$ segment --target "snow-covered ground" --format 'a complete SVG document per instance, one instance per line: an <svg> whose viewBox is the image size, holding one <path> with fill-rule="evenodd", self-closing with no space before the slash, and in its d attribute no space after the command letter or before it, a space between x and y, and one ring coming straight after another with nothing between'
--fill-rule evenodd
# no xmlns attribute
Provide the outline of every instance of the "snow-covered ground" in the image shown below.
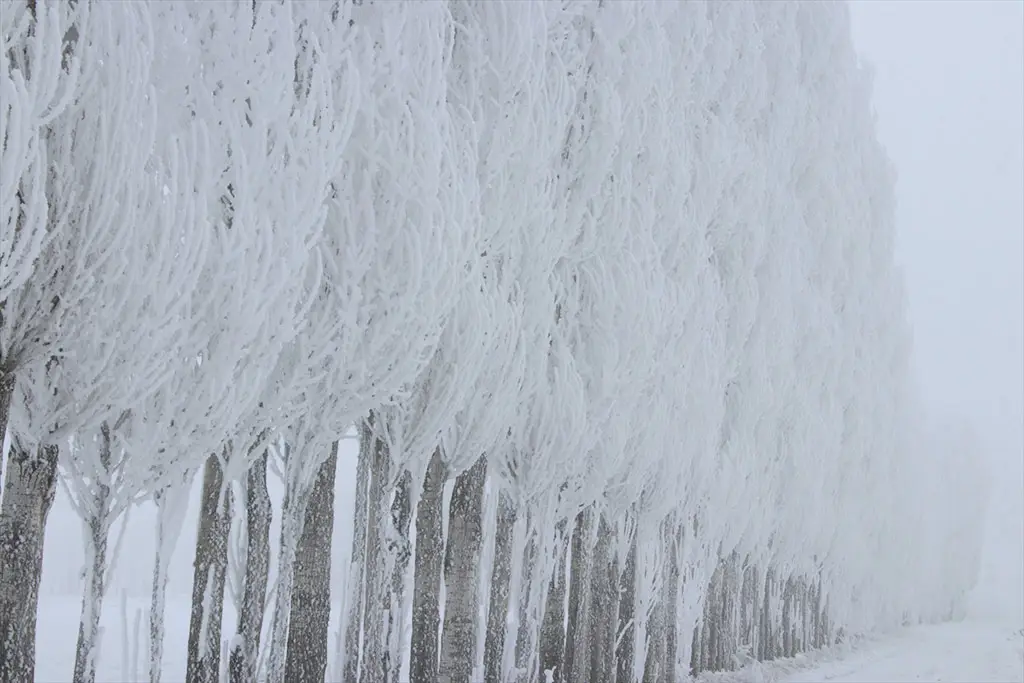
<svg viewBox="0 0 1024 683"><path fill-rule="evenodd" d="M1004 622L970 618L959 622L914 627L854 644L732 673L702 677L702 683L900 683L908 682L961 683L1019 683L1024 681L1024 631ZM104 643L98 669L98 683L146 680L144 601L113 599L104 614ZM41 602L36 683L60 683L68 680L73 666L79 603L75 598L47 597ZM188 627L188 601L178 600L168 604L168 637L164 660L164 678L171 683L184 680L184 658ZM226 606L225 623L233 623L230 606Z"/></svg>
<svg viewBox="0 0 1024 683"><path fill-rule="evenodd" d="M790 659L756 665L731 673L702 675L698 683L902 683L917 682L940 683L1007 683L1024 681L1024 632L1004 622L970 618L963 621L912 627L893 633L860 640L854 644L841 645L826 651L813 652Z"/></svg>
<svg viewBox="0 0 1024 683"><path fill-rule="evenodd" d="M787 683L818 683L822 681L853 683L899 683L912 681L977 683L1014 682L1024 681L1024 633L1006 625L970 619L962 622L915 627L893 635L883 641L866 644L846 657L781 679Z"/></svg>

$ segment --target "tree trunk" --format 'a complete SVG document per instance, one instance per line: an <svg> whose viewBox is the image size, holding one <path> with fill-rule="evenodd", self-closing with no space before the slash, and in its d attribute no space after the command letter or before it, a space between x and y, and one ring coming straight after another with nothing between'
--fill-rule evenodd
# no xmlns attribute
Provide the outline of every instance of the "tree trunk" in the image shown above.
<svg viewBox="0 0 1024 683"><path fill-rule="evenodd" d="M547 596L541 628L539 648L540 652L540 678L544 681L545 671L552 671L552 679L557 683L564 679L563 661L566 641L565 626L565 618L566 582L565 573L568 548L568 541L565 537L566 520L562 519L558 524L556 531L557 544L555 550L556 554L554 572L547 588Z"/></svg>
<svg viewBox="0 0 1024 683"><path fill-rule="evenodd" d="M391 607L388 625L388 639L389 680L397 683L400 679L402 656L404 649L404 634L405 580L411 553L409 534L411 518L411 501L410 497L411 475L409 471L405 470L399 480L391 508L391 533L388 543L388 551L394 562L391 573L390 582Z"/></svg>
<svg viewBox="0 0 1024 683"><path fill-rule="evenodd" d="M228 553L228 539L231 517L231 490L224 486L222 466L218 457L214 455L207 459L204 472L199 523L196 543L192 599L187 655L186 676L188 681L198 683L219 683L222 612Z"/></svg>
<svg viewBox="0 0 1024 683"><path fill-rule="evenodd" d="M352 548L347 590L347 616L345 628L345 640L344 661L342 667L342 683L357 683L359 679L359 661L365 591L365 562L367 531L367 508L373 438L372 433L365 423L359 425L360 438L357 465Z"/></svg>
<svg viewBox="0 0 1024 683"><path fill-rule="evenodd" d="M517 632L514 654L515 666L519 681L528 681L531 670L531 660L535 650L531 631L535 625L535 617L533 612L534 586L538 560L539 531L534 527L534 523L527 512L526 519L526 541L524 546L521 573L519 581Z"/></svg>
<svg viewBox="0 0 1024 683"><path fill-rule="evenodd" d="M0 486L3 486L3 477L4 461L2 449L9 417L9 412L15 384L15 376L12 372L0 369ZM0 320L2 320L2 314L0 314Z"/></svg>
<svg viewBox="0 0 1024 683"><path fill-rule="evenodd" d="M164 622L169 562L181 530L190 493L192 472L188 472L181 485L164 488L154 495L157 511L156 548L155 552L149 620L149 683L160 683L162 671L165 626Z"/></svg>
<svg viewBox="0 0 1024 683"><path fill-rule="evenodd" d="M332 446L331 454L320 466L310 494L305 513L305 519L296 552L284 678L289 681L323 681L326 674L328 651L328 633L331 605L330 599L331 541L333 535L335 478L337 466L338 446L336 441Z"/></svg>
<svg viewBox="0 0 1024 683"><path fill-rule="evenodd" d="M384 683L389 675L390 665L388 659L385 624L390 613L390 602L389 587L382 569L386 561L383 544L385 539L384 527L389 523L389 506L387 486L390 472L390 457L387 446L380 439L373 438L371 447L370 484L368 498L366 569L366 592L363 608L363 630L362 663L360 669L360 683Z"/></svg>
<svg viewBox="0 0 1024 683"><path fill-rule="evenodd" d="M614 683L615 669L614 660L618 605L618 572L612 546L614 531L602 513L598 521L598 531L593 556L593 566L590 583L592 600L591 617L588 625L591 651L589 682L594 683Z"/></svg>
<svg viewBox="0 0 1024 683"><path fill-rule="evenodd" d="M110 486L104 481L95 482L89 494L91 498L87 523L88 531L85 541L86 572L73 678L75 683L92 683L95 679L95 661L98 654L99 625L105 591L106 560L110 509ZM108 474L111 463L111 441L109 425L105 422L100 426L101 437L99 457L101 465Z"/></svg>
<svg viewBox="0 0 1024 683"><path fill-rule="evenodd" d="M272 507L266 482L267 452L265 448L262 455L256 459L246 476L246 559L242 603L238 619L237 633L239 637L230 659L230 683L249 683L256 680L256 667L262 626L264 621L270 561L270 530L272 515Z"/></svg>
<svg viewBox="0 0 1024 683"><path fill-rule="evenodd" d="M445 613L441 641L441 653L438 680L444 683L470 683L474 661L476 596L482 539L482 505L486 474L486 458L480 457L474 465L456 479L450 505L447 543L445 551L444 572L446 591Z"/></svg>
<svg viewBox="0 0 1024 683"><path fill-rule="evenodd" d="M57 446L42 446L36 456L21 448L15 440L10 447L0 518L0 681L7 683L34 683L36 626L46 521L55 495L58 452Z"/></svg>
<svg viewBox="0 0 1024 683"><path fill-rule="evenodd" d="M789 657L793 656L792 624L792 580L787 578L783 589L782 596L783 605L782 612L782 652L784 657Z"/></svg>
<svg viewBox="0 0 1024 683"><path fill-rule="evenodd" d="M616 671L615 683L631 683L635 659L634 639L635 619L636 584L636 566L638 545L638 531L634 528L625 562L624 570L620 578L620 598L617 618L618 626L616 635L618 643L615 649Z"/></svg>
<svg viewBox="0 0 1024 683"><path fill-rule="evenodd" d="M591 616L590 576L592 569L591 555L593 550L590 539L594 513L588 508L577 515L572 540L572 555L570 567L569 590L569 609L567 629L563 680L569 683L588 683L590 649L591 645L589 640L590 630L588 626Z"/></svg>
<svg viewBox="0 0 1024 683"><path fill-rule="evenodd" d="M651 613L648 624L646 654L643 678L643 683L654 683L670 680L666 675L667 661L668 630L675 626L675 606L668 604L666 588L671 584L671 559L666 551L666 539L670 525L667 518L661 525L660 539L663 545L662 560L662 587Z"/></svg>
<svg viewBox="0 0 1024 683"><path fill-rule="evenodd" d="M439 598L444 555L442 551L443 539L443 493L446 476L440 449L436 449L429 462L421 495L416 508L416 534L414 568L413 613L410 664L410 681L435 681L437 677L438 657L438 633L440 621Z"/></svg>
<svg viewBox="0 0 1024 683"><path fill-rule="evenodd" d="M499 494L494 556L487 621L484 658L484 680L499 682L503 680L502 664L507 625L512 566L512 536L517 514L515 507L506 493Z"/></svg>
<svg viewBox="0 0 1024 683"><path fill-rule="evenodd" d="M680 579L680 573L678 543L681 530L676 521L676 517L673 512L665 523L664 552L667 556L668 566L668 575L663 588L664 603L663 628L665 643L665 651L664 680L676 680L677 673L676 661L678 650L677 610Z"/></svg>

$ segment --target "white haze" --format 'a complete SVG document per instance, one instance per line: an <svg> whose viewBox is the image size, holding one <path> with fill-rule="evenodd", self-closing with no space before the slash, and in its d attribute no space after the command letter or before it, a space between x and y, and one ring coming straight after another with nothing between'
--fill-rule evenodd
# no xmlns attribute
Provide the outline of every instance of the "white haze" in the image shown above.
<svg viewBox="0 0 1024 683"><path fill-rule="evenodd" d="M874 95L879 135L897 168L897 258L905 270L914 336L913 364L921 392L934 411L968 417L985 447L994 483L982 569L974 607L980 612L1024 622L1024 2L964 1L853 2L851 9L855 45L876 71Z"/></svg>

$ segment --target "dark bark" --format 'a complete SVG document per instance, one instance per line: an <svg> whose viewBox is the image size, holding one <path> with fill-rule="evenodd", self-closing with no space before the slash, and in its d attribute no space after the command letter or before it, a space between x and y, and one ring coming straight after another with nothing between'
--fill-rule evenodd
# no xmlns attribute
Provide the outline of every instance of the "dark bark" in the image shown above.
<svg viewBox="0 0 1024 683"><path fill-rule="evenodd" d="M266 481L267 453L265 449L261 456L255 460L246 477L246 531L247 535L246 560L242 601L237 630L241 640L240 646L232 651L230 661L230 683L248 683L256 679L256 665L265 610L270 561L270 531L272 508Z"/></svg>
<svg viewBox="0 0 1024 683"><path fill-rule="evenodd" d="M671 515L665 524L664 543L664 551L667 555L668 567L667 579L663 587L664 605L663 625L665 644L665 651L664 680L672 681L676 680L676 660L678 648L677 609L680 578L679 556L677 551L681 531L675 519L675 515Z"/></svg>
<svg viewBox="0 0 1024 683"><path fill-rule="evenodd" d="M450 504L447 542L445 550L444 573L446 590L445 613L441 641L438 681L445 683L470 683L474 661L476 597L482 540L482 508L484 487L486 478L486 459L482 456L470 469L457 477Z"/></svg>
<svg viewBox="0 0 1024 683"><path fill-rule="evenodd" d="M440 621L439 597L444 556L442 551L443 543L442 533L443 491L446 477L445 466L438 448L433 454L429 462L420 498L416 510L416 540L414 566L414 584L410 666L410 680L415 681L436 681L439 649L438 632Z"/></svg>
<svg viewBox="0 0 1024 683"><path fill-rule="evenodd" d="M388 545L388 551L394 560L390 580L391 607L388 625L388 652L390 681L399 681L401 662L401 631L403 627L403 615L405 584L405 578L411 553L409 534L411 518L411 501L410 497L411 475L407 469L400 477L391 506L391 534Z"/></svg>
<svg viewBox="0 0 1024 683"><path fill-rule="evenodd" d="M365 570L367 527L367 509L373 439L372 433L365 423L359 425L360 444L357 465L352 548L347 590L347 615L345 631L345 648L342 669L342 683L357 683L360 674L359 665L359 656L362 628L363 607L365 598Z"/></svg>
<svg viewBox="0 0 1024 683"><path fill-rule="evenodd" d="M494 557L488 609L484 659L484 676L486 681L501 681L503 673L502 668L502 659L506 634L512 566L512 551L513 531L517 513L512 501L505 493L500 492L497 515Z"/></svg>
<svg viewBox="0 0 1024 683"><path fill-rule="evenodd" d="M569 540L564 536L567 523L563 518L558 524L556 531L556 554L554 571L548 584L544 615L542 619L539 648L540 652L540 679L544 680L545 671L553 671L553 680L557 683L563 680L563 663L565 655L566 640L564 615L566 598L566 579L565 574Z"/></svg>
<svg viewBox="0 0 1024 683"><path fill-rule="evenodd" d="M390 507L387 487L390 475L390 457L387 445L374 437L371 442L370 484L368 493L367 544L365 560L366 591L363 608L363 630L362 663L360 669L360 683L384 683L389 675L390 667L384 615L390 612L390 593L387 578L380 569L385 563L384 547Z"/></svg>
<svg viewBox="0 0 1024 683"><path fill-rule="evenodd" d="M7 683L34 683L36 625L46 522L55 495L58 452L57 446L42 446L35 455L21 447L15 440L10 446L0 519L0 681Z"/></svg>
<svg viewBox="0 0 1024 683"><path fill-rule="evenodd" d="M646 657L643 678L643 683L655 683L666 680L666 658L667 632L670 625L674 627L674 613L668 614L669 606L666 600L667 594L663 585L662 589L651 612L648 623ZM670 583L670 558L664 554L664 565L663 570L666 574L663 580L664 584ZM665 545L666 530L669 526L668 519L662 523L659 538L661 543Z"/></svg>
<svg viewBox="0 0 1024 683"><path fill-rule="evenodd" d="M338 445L336 441L332 446L331 454L320 466L308 500L303 527L297 547L285 666L285 681L323 681L327 669L330 608L331 541L333 533L335 476L337 467Z"/></svg>
<svg viewBox="0 0 1024 683"><path fill-rule="evenodd" d="M589 682L594 683L614 683L615 669L614 660L618 607L618 576L617 563L613 551L614 530L608 523L605 517L601 515L598 524L598 532L593 555L593 567L591 578L592 612L589 624L591 649Z"/></svg>
<svg viewBox="0 0 1024 683"><path fill-rule="evenodd" d="M588 626L591 616L590 576L592 565L591 558L592 548L590 539L594 513L589 509L577 514L572 540L572 556L570 566L569 591L569 610L566 634L566 641L564 667L564 681L571 683L588 683L590 650L590 630Z"/></svg>
<svg viewBox="0 0 1024 683"><path fill-rule="evenodd" d="M617 620L618 623L616 637L620 639L615 649L616 671L616 683L626 683L632 681L633 670L635 659L635 611L636 589L637 533L634 529L624 565L624 569L620 578L620 596Z"/></svg>
<svg viewBox="0 0 1024 683"><path fill-rule="evenodd" d="M192 683L218 683L219 679L222 613L228 554L228 539L231 517L231 500L230 489L224 486L223 471L219 458L215 455L208 458L205 466L195 555L192 600L186 664L186 679Z"/></svg>
<svg viewBox="0 0 1024 683"><path fill-rule="evenodd" d="M526 522L526 530L527 536L522 557L518 611L518 623L514 654L515 668L521 672L529 672L531 660L535 651L531 630L534 626L535 617L532 611L533 605L531 601L534 597L533 589L537 567L538 543L538 531L532 528L532 523L527 515ZM519 680L529 680L528 674L523 674Z"/></svg>

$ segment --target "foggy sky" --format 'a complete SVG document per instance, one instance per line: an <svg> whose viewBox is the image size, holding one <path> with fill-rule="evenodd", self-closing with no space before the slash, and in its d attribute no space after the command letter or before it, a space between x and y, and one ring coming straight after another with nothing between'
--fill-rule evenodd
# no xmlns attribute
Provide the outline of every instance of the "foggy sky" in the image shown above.
<svg viewBox="0 0 1024 683"><path fill-rule="evenodd" d="M880 136L898 170L898 259L905 270L914 340L913 365L921 391L931 410L967 417L983 439L994 475L993 515L983 579L1003 581L1012 593L1002 601L1022 602L1020 586L1024 578L1024 402L1024 3L1012 1L894 1L855 0L850 4L854 37L858 50L875 71L874 97Z"/></svg>

